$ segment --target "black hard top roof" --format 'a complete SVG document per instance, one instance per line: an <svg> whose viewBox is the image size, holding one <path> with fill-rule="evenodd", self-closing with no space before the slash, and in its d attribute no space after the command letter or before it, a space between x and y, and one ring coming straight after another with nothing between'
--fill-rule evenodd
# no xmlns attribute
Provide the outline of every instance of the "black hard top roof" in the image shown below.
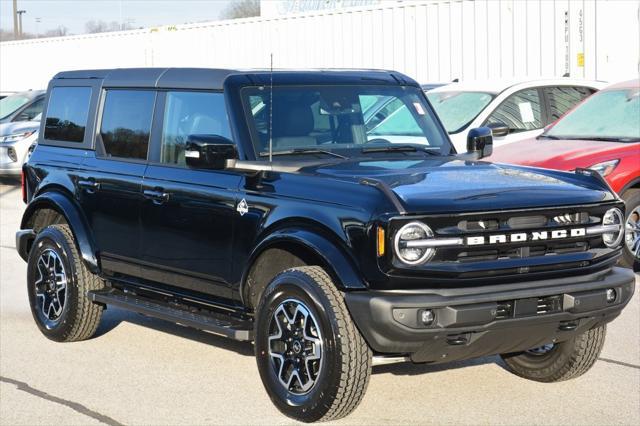
<svg viewBox="0 0 640 426"><path fill-rule="evenodd" d="M117 69L82 70L59 72L53 79L95 79L102 80L105 87L171 88L222 90L225 80L231 75L237 75L246 78L247 84L257 84L262 85L269 84L272 77L274 84L304 84L325 84L333 82L340 83L367 84L418 85L415 81L405 75L393 71L379 70L355 70L333 69L311 70L273 70L273 76L269 70L257 70L190 68L123 68Z"/></svg>

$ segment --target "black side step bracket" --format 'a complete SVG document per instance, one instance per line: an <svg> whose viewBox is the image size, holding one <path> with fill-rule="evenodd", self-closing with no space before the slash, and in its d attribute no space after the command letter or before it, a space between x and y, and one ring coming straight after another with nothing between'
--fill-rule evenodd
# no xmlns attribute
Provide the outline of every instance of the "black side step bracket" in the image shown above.
<svg viewBox="0 0 640 426"><path fill-rule="evenodd" d="M240 341L253 341L253 322L228 315L213 313L202 314L192 312L150 299L122 292L114 289L97 291L88 291L88 297L94 302L101 303L146 315L202 330Z"/></svg>

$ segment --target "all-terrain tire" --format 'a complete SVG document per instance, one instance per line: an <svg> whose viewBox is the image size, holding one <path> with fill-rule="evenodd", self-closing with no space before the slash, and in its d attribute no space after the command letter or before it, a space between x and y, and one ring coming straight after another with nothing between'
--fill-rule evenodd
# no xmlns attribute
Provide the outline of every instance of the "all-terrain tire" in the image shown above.
<svg viewBox="0 0 640 426"><path fill-rule="evenodd" d="M284 414L295 419L307 422L335 420L344 417L357 408L365 393L371 372L372 353L350 316L341 293L324 270L317 266L305 266L287 270L276 276L263 293L257 312L255 347L258 367L264 385L270 397L279 410ZM322 363L314 383L307 393L302 394L293 392L291 387L287 388L280 379L278 368L279 360L275 360L270 353L270 345L275 344L268 339L273 335L274 314L277 315L278 309L289 304L295 304L309 310L310 315L317 324L322 343Z"/></svg>
<svg viewBox="0 0 640 426"><path fill-rule="evenodd" d="M52 341L67 342L84 340L93 336L100 323L103 307L92 302L87 295L87 291L103 289L104 282L86 268L77 249L73 235L68 225L50 225L41 230L36 237L29 255L27 270L28 295L33 316L41 332ZM56 293L55 288L60 287L64 281L65 291L59 290L54 300L63 302L59 304L50 303L48 310L44 309L46 288L49 292L47 296ZM46 275L49 270L54 275ZM61 312L55 316L56 310ZM46 282L52 283L47 287Z"/></svg>
<svg viewBox="0 0 640 426"><path fill-rule="evenodd" d="M602 325L582 333L567 341L555 344L549 351L539 354L529 351L512 354L505 354L501 355L509 370L516 375L530 380L542 382L557 382L572 379L580 376L585 373L594 365L598 358L605 341L606 325Z"/></svg>

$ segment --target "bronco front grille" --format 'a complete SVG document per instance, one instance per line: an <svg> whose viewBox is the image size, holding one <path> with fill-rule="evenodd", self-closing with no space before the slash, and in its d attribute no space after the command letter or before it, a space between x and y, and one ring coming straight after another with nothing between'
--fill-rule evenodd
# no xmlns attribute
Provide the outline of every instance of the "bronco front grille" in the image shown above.
<svg viewBox="0 0 640 426"><path fill-rule="evenodd" d="M390 237L409 221L422 221L433 230L433 237L411 243L413 247L428 246L434 247L435 253L429 261L419 265L408 266L393 256L391 266L398 269L411 270L411 275L419 275L435 280L439 278L453 278L466 281L487 277L495 278L532 273L548 275L560 275L572 270L609 265L617 255L618 250L607 248L602 239L603 226L602 219L606 211L614 207L623 208L621 204L613 202L596 205L525 210L410 217L406 216L392 220ZM431 270L430 278L423 274Z"/></svg>
<svg viewBox="0 0 640 426"><path fill-rule="evenodd" d="M589 246L587 242L572 242L568 243L559 243L539 245L525 246L521 247L490 250L471 250L458 253L458 261L463 262L473 262L483 260L514 259L519 258L523 258L571 253L582 252L588 250Z"/></svg>

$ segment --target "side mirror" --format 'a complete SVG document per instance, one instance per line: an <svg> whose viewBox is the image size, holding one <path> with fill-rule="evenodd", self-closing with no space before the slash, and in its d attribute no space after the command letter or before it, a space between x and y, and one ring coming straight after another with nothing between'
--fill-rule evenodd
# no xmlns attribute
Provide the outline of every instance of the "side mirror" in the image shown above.
<svg viewBox="0 0 640 426"><path fill-rule="evenodd" d="M491 129L493 137L502 137L508 135L510 132L509 126L501 122L497 122L495 123L490 123L486 125Z"/></svg>
<svg viewBox="0 0 640 426"><path fill-rule="evenodd" d="M234 142L225 137L217 135L189 135L187 139L185 150L185 157L186 163L190 168L222 170L226 168L227 160L235 160L238 156L237 148Z"/></svg>
<svg viewBox="0 0 640 426"><path fill-rule="evenodd" d="M474 155L479 159L490 156L493 150L493 145L492 130L488 127L480 127L469 130L467 138L467 152Z"/></svg>

